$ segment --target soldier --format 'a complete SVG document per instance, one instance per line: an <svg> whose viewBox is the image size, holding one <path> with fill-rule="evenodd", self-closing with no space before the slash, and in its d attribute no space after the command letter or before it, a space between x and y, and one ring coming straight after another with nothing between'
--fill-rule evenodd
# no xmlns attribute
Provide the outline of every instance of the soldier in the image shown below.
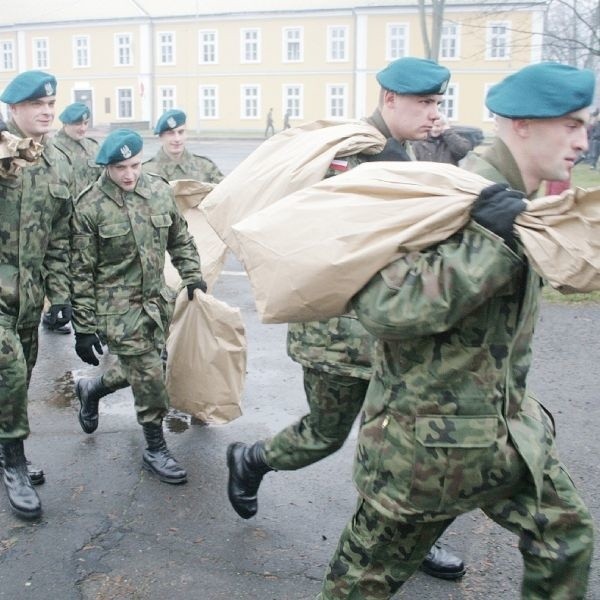
<svg viewBox="0 0 600 600"><path fill-rule="evenodd" d="M202 182L217 184L223 179L223 175L215 163L208 158L190 153L185 147L186 137L186 114L182 110L172 109L164 113L158 120L154 131L159 137L162 142L162 147L154 157L144 162L143 168L144 172L156 173L169 181L180 179L192 179Z"/></svg>
<svg viewBox="0 0 600 600"><path fill-rule="evenodd" d="M521 594L526 599L584 599L593 544L592 519L556 453L553 418L527 390L526 380L531 360L531 342L539 305L542 281L529 264L513 228L514 219L526 206L525 198L535 194L542 181L568 179L577 155L587 148L585 128L594 91L594 73L555 63L541 63L522 69L490 89L485 105L498 116L498 139L480 158L472 153L465 166L498 183L484 190L472 208L471 220L464 229L434 247L410 253L380 270L351 302L365 328L378 338L373 376L365 400L354 467L354 480L360 495L355 514L345 528L323 582L320 600L359 598L369 600L390 598L416 569L432 543L457 515L479 508L500 525L519 535L525 570Z"/></svg>
<svg viewBox="0 0 600 600"><path fill-rule="evenodd" d="M164 482L174 484L186 483L187 474L168 450L163 434L162 421L169 407L160 354L164 346L174 301L172 290L165 285L164 272L165 251L168 251L191 300L196 289L207 291L200 270L200 261L195 244L188 231L186 222L177 208L171 187L159 176L142 173L142 138L133 130L117 129L108 135L97 154L96 162L105 166L99 180L80 195L75 205L72 226L72 281L76 353L86 364L99 365L95 351L103 354L98 333L106 340L110 352L118 357L118 362L96 378L79 379L76 383L76 394L80 402L79 421L84 432L92 434L98 426L98 404L101 397L131 384L138 421L142 427L147 444L142 465Z"/></svg>
<svg viewBox="0 0 600 600"><path fill-rule="evenodd" d="M273 108L270 108L267 115L265 133L264 137L267 138L275 134L274 124L273 117Z"/></svg>
<svg viewBox="0 0 600 600"><path fill-rule="evenodd" d="M228 494L233 507L242 518L251 518L257 511L257 493L263 475L272 470L295 470L325 458L340 448L348 436L363 403L372 371L371 364L374 341L352 313L326 321L290 324L288 331L287 346L289 356L302 365L309 412L298 422L284 429L270 440L256 442L251 446L238 442L229 446L227 453L229 473ZM410 160L414 158L408 140L422 139L428 134L439 115L438 106L451 75L448 70L432 61L407 57L393 62L376 75L381 87L378 106L367 122L389 140L380 155L358 154L334 160L325 177L329 177L369 160ZM446 579L457 579L465 573L464 562L435 544L422 563L423 570L431 575Z"/></svg>
<svg viewBox="0 0 600 600"><path fill-rule="evenodd" d="M30 519L39 517L42 512L41 502L32 485L44 482L44 473L36 468L28 473L23 442L30 432L27 410L27 391L38 350L38 325L45 295L51 303L50 314L63 316L57 321L64 325L71 319L69 279L69 222L71 213L70 168L60 153L45 141L53 122L56 97L56 80L53 75L40 71L26 71L14 78L5 89L0 99L9 105L10 118L8 124L9 132L22 137L29 137L44 145L43 154L37 162L23 169L15 179L0 179L0 316L0 381L0 448L4 470L3 479L11 508L19 517Z"/></svg>

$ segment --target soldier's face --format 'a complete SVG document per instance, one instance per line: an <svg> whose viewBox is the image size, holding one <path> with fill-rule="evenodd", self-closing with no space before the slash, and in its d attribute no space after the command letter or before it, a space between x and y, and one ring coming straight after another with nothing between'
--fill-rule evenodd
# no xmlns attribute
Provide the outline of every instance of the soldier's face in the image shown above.
<svg viewBox="0 0 600 600"><path fill-rule="evenodd" d="M399 140L418 140L427 138L436 120L440 118L439 105L442 99L442 95L436 94L421 96L396 94L385 90L383 97L383 104L381 108L382 115L393 137Z"/></svg>
<svg viewBox="0 0 600 600"><path fill-rule="evenodd" d="M182 154L185 148L186 134L186 128L185 124L170 130L167 130L160 134L164 150L171 156L178 156Z"/></svg>
<svg viewBox="0 0 600 600"><path fill-rule="evenodd" d="M38 139L50 131L54 120L55 112L56 96L45 97L16 104L11 106L11 110L13 118L16 124L26 136Z"/></svg>
<svg viewBox="0 0 600 600"><path fill-rule="evenodd" d="M63 125L64 132L70 137L75 140L80 140L84 138L87 132L89 125L89 119L85 119L77 123L67 124Z"/></svg>
<svg viewBox="0 0 600 600"><path fill-rule="evenodd" d="M107 166L108 175L115 184L125 191L133 191L135 188L142 171L142 152L128 159Z"/></svg>

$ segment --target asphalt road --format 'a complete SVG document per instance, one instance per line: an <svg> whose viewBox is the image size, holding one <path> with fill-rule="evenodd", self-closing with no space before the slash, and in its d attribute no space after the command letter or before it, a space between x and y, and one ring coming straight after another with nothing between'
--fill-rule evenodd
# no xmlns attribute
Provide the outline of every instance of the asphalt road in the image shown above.
<svg viewBox="0 0 600 600"><path fill-rule="evenodd" d="M189 473L188 485L170 486L159 482L142 469L143 434L135 419L130 391L124 389L102 401L99 428L93 435L83 434L77 421L73 379L100 371L81 362L73 352L73 337L41 332L40 356L29 391L32 434L25 444L30 458L45 469L48 481L38 489L44 506L44 517L34 525L17 520L11 513L4 493L0 491L0 599L47 600L311 600L317 595L324 570L355 501L351 470L356 429L342 450L327 459L302 471L267 474L260 491L260 510L256 517L245 522L230 509L226 494L225 449L234 440L252 441L272 434L305 412L300 368L286 357L284 325L264 325L258 321L247 279L236 261L230 258L214 295L242 309L248 340L248 365L242 417L223 426L204 426L179 413L167 419L167 442ZM600 355L600 306L544 305L536 334L534 363L530 378L531 387L555 415L560 453L595 517L600 518L598 359ZM395 598L426 600L510 600L518 598L522 568L516 539L475 511L458 519L444 536L445 544L465 558L469 572L460 582L444 582L417 573ZM212 157L226 173L255 146L257 142L222 140L193 144L197 152ZM596 552L587 599L600 600L600 552Z"/></svg>

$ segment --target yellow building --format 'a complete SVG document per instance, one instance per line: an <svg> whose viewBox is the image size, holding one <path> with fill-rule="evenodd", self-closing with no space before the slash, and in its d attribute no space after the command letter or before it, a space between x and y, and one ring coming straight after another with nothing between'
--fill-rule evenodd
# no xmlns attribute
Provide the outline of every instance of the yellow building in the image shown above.
<svg viewBox="0 0 600 600"><path fill-rule="evenodd" d="M149 128L165 110L177 106L188 113L188 127L199 132L264 132L267 112L272 107L276 130L281 129L286 111L291 125L322 118L351 118L369 115L377 102L378 87L374 74L391 60L404 56L424 56L418 2L378 0L255 0L254 4L243 0L78 0L22 0L5 5L0 12L0 90L20 71L39 68L53 73L59 81L58 108L77 100L89 104L95 127L122 126ZM541 60L541 36L546 3L541 1L492 3L471 0L446 0L439 59L453 74L443 106L450 122L476 126L491 131L493 121L483 105L487 87L527 64Z"/></svg>

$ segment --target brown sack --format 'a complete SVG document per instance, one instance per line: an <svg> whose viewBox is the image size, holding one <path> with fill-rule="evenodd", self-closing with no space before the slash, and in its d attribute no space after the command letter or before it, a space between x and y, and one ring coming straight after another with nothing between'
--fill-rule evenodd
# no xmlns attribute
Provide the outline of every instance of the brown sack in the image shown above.
<svg viewBox="0 0 600 600"><path fill-rule="evenodd" d="M242 415L241 402L246 370L246 338L240 311L209 295L196 290L194 300L188 301L187 291L183 290L178 296L167 342L166 384L172 407L189 414L206 423L222 424L233 420Z"/></svg>

